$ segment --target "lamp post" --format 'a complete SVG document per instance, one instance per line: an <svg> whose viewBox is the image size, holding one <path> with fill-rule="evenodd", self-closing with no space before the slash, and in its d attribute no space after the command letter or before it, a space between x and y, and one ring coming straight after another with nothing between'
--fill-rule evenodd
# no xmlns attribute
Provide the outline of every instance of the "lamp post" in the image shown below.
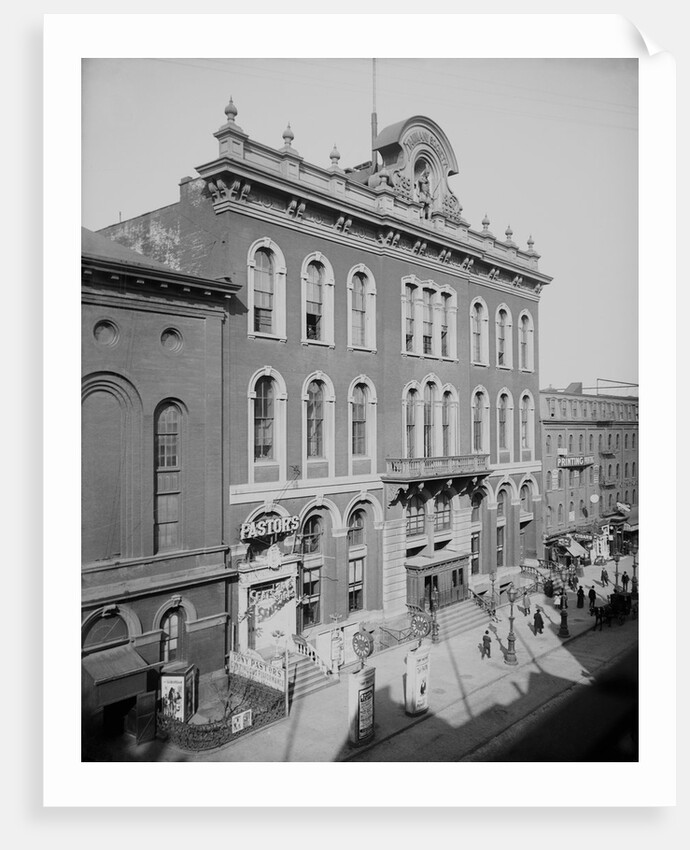
<svg viewBox="0 0 690 850"><path fill-rule="evenodd" d="M615 581L614 592L618 593L619 590L618 585L618 577L619 573L618 570L620 558L620 554L617 550L613 556L615 564Z"/></svg>
<svg viewBox="0 0 690 850"><path fill-rule="evenodd" d="M507 592L510 603L510 613L509 617L510 627L508 637L508 648L504 658L505 663L512 666L517 665L518 663L515 651L515 635L513 629L514 618L513 613L513 606L519 593L512 583Z"/></svg>
<svg viewBox="0 0 690 850"><path fill-rule="evenodd" d="M490 579L492 587L492 611L495 615L496 607L495 588L496 574L495 572L490 572Z"/></svg>
<svg viewBox="0 0 690 850"><path fill-rule="evenodd" d="M632 592L636 594L638 584L636 576L638 546L633 545L632 549L633 559L632 570L633 568L632 587Z"/></svg>
<svg viewBox="0 0 690 850"><path fill-rule="evenodd" d="M439 592L437 587L433 587L430 594L430 602L432 621L432 643L436 644L439 642L439 638L438 634L439 630L436 611L437 611L439 599Z"/></svg>

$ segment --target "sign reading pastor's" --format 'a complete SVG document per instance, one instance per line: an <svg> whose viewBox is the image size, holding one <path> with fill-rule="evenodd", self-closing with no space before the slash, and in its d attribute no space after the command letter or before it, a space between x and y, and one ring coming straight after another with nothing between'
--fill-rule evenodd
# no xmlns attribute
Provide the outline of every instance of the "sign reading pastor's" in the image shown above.
<svg viewBox="0 0 690 850"><path fill-rule="evenodd" d="M594 456L576 455L560 455L557 459L557 467L561 468L578 467L582 467L592 465L594 462Z"/></svg>
<svg viewBox="0 0 690 850"><path fill-rule="evenodd" d="M264 537L268 535L277 534L290 533L296 531L299 527L300 521L298 517L290 516L288 517L276 517L250 522L243 523L240 530L240 539L244 540Z"/></svg>

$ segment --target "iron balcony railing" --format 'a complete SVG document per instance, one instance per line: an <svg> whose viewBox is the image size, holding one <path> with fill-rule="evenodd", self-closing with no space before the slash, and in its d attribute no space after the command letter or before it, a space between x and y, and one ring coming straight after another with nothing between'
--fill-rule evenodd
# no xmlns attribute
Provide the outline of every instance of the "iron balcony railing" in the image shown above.
<svg viewBox="0 0 690 850"><path fill-rule="evenodd" d="M432 477L441 477L457 475L469 475L489 471L489 454L473 454L469 455L411 458L386 458L386 478L398 480L421 479Z"/></svg>

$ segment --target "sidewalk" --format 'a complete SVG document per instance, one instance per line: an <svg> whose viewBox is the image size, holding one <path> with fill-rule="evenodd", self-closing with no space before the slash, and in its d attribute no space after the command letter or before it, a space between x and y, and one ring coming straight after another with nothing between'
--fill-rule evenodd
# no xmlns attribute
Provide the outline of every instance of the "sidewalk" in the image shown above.
<svg viewBox="0 0 690 850"><path fill-rule="evenodd" d="M430 709L424 716L410 717L404 713L403 675L406 669L405 656L415 644L397 646L369 658L368 665L376 669L375 734L373 743L357 749L348 742L348 672L342 672L339 683L292 703L288 719L212 751L192 754L162 742L130 747L122 759L172 761L295 762L323 762L349 760L396 761L458 760L569 688L591 682L599 671L637 645L637 620L629 617L624 623L594 631L587 598L583 609L577 609L575 593L568 592L568 638L559 637L560 613L543 593L531 593L531 616L524 615L520 598L514 605L514 628L518 666L505 665L510 605L498 609L499 622L483 625L477 629L430 646ZM610 586L602 589L600 581L601 567L586 567L580 582L586 591L594 584L601 605L613 588L615 563L607 564ZM478 647L485 628L491 629L492 657L482 658ZM541 606L545 623L544 633L536 636L531 628L536 607ZM626 569L632 578L632 557L620 559L619 576Z"/></svg>

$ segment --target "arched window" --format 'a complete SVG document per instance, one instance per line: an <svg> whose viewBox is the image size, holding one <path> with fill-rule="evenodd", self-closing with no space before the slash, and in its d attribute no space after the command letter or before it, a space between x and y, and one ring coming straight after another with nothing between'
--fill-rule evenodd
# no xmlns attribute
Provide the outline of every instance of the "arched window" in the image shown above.
<svg viewBox="0 0 690 850"><path fill-rule="evenodd" d="M529 484L523 484L520 489L520 507L521 513L532 513L532 499L531 488Z"/></svg>
<svg viewBox="0 0 690 850"><path fill-rule="evenodd" d="M422 354L429 355L433 354L434 321L433 292L425 287L422 291L423 316L422 331Z"/></svg>
<svg viewBox="0 0 690 850"><path fill-rule="evenodd" d="M355 347L367 347L367 310L366 295L367 279L362 273L357 273L353 275L352 284L351 329L351 345Z"/></svg>
<svg viewBox="0 0 690 850"><path fill-rule="evenodd" d="M563 436L562 434L558 434L557 439L557 448L559 449L563 448Z"/></svg>
<svg viewBox="0 0 690 850"><path fill-rule="evenodd" d="M302 536L302 554L313 554L320 553L322 544L321 541L323 530L322 520L319 516L315 515L308 518L304 524Z"/></svg>
<svg viewBox="0 0 690 850"><path fill-rule="evenodd" d="M627 451L628 448L629 436L627 432L624 437L624 447Z"/></svg>
<svg viewBox="0 0 690 850"><path fill-rule="evenodd" d="M496 348L497 364L499 367L512 368L512 329L510 316L506 308L502 307L498 309L496 317Z"/></svg>
<svg viewBox="0 0 690 850"><path fill-rule="evenodd" d="M416 390L412 389L407 392L405 407L406 431L406 438L407 458L413 458L417 456L416 441L416 424L417 410L418 394Z"/></svg>
<svg viewBox="0 0 690 850"><path fill-rule="evenodd" d="M348 545L351 547L365 545L365 514L363 510L356 510L352 512L348 528Z"/></svg>
<svg viewBox="0 0 690 850"><path fill-rule="evenodd" d="M629 464L627 463L625 463L624 468L624 478L626 478L626 480L629 476Z"/></svg>
<svg viewBox="0 0 690 850"><path fill-rule="evenodd" d="M525 393L520 400L520 433L521 449L525 452L529 452L532 448L534 444L534 426L533 415L534 411L531 397ZM522 460L532 459L527 457L523 454Z"/></svg>
<svg viewBox="0 0 690 850"><path fill-rule="evenodd" d="M481 362L482 356L481 336L482 324L482 305L479 303L474 303L472 310L472 358L474 362Z"/></svg>
<svg viewBox="0 0 690 850"><path fill-rule="evenodd" d="M612 479L613 475L613 467L611 463L609 463L608 466L608 476L609 481Z"/></svg>
<svg viewBox="0 0 690 850"><path fill-rule="evenodd" d="M589 437L589 451L592 452L594 451L594 434L590 432Z"/></svg>
<svg viewBox="0 0 690 850"><path fill-rule="evenodd" d="M408 502L406 510L406 537L413 537L425 534L425 508L423 500L419 496L414 496Z"/></svg>
<svg viewBox="0 0 690 850"><path fill-rule="evenodd" d="M558 523L559 525L563 524L564 519L563 514L563 505L559 503L558 507L558 511L557 515L558 519Z"/></svg>
<svg viewBox="0 0 690 850"><path fill-rule="evenodd" d="M163 632L162 653L162 660L166 662L170 662L183 657L184 619L182 613L182 609L177 608L166 612L162 618L160 627Z"/></svg>
<svg viewBox="0 0 690 850"><path fill-rule="evenodd" d="M440 336L441 348L441 357L446 358L455 356L455 352L451 350L451 343L453 340L451 330L453 323L453 312L451 309L452 296L446 293L442 293L441 298L441 332Z"/></svg>
<svg viewBox="0 0 690 850"><path fill-rule="evenodd" d="M633 490L632 493L632 504L635 504L636 502L636 490Z"/></svg>
<svg viewBox="0 0 690 850"><path fill-rule="evenodd" d="M417 337L418 333L416 319L416 304L418 288L415 284L407 282L404 286L403 307L404 305L404 351L412 353L416 353L418 348Z"/></svg>
<svg viewBox="0 0 690 850"><path fill-rule="evenodd" d="M471 522L476 523L481 521L481 508L485 494L480 490L473 494L471 502Z"/></svg>
<svg viewBox="0 0 690 850"><path fill-rule="evenodd" d="M453 429L453 400L450 392L444 392L442 400L442 455L447 457L455 454L455 445Z"/></svg>
<svg viewBox="0 0 690 850"><path fill-rule="evenodd" d="M594 468L592 465L589 469L589 484L593 484L594 482Z"/></svg>
<svg viewBox="0 0 690 850"><path fill-rule="evenodd" d="M274 382L272 378L265 376L256 381L256 397L254 401L254 460L268 460L275 458L274 449L274 399L275 395Z"/></svg>
<svg viewBox="0 0 690 850"><path fill-rule="evenodd" d="M441 493L435 498L434 509L434 531L445 531L451 528L451 499L446 493Z"/></svg>
<svg viewBox="0 0 690 850"><path fill-rule="evenodd" d="M181 542L180 526L181 474L180 440L181 436L181 413L178 405L167 403L158 408L155 419L155 496L154 519L154 543L156 552L173 551L180 548Z"/></svg>
<svg viewBox="0 0 690 850"><path fill-rule="evenodd" d="M499 450L509 450L508 424L508 395L504 393L499 397L498 412L498 442ZM547 439L547 453L550 453L550 436Z"/></svg>
<svg viewBox="0 0 690 850"><path fill-rule="evenodd" d="M596 401L595 403L594 401L592 404L592 418L596 418L598 410Z"/></svg>
<svg viewBox="0 0 690 850"><path fill-rule="evenodd" d="M629 504L629 492L630 491L626 490L624 496L624 502L625 504Z"/></svg>
<svg viewBox="0 0 690 850"><path fill-rule="evenodd" d="M579 452L582 453L584 452L584 435L580 433L579 438Z"/></svg>
<svg viewBox="0 0 690 850"><path fill-rule="evenodd" d="M479 453L484 452L488 446L488 438L485 442L485 425L484 421L485 417L485 400L483 392L477 391L474 396L472 404L473 437L472 442L472 451Z"/></svg>
<svg viewBox="0 0 690 850"><path fill-rule="evenodd" d="M312 381L309 385L307 391L307 458L325 458L324 439L324 390L323 383L319 381Z"/></svg>
<svg viewBox="0 0 690 850"><path fill-rule="evenodd" d="M128 627L124 619L120 616L116 614L105 614L92 621L82 641L83 650L89 650L106 645L112 645L116 643L123 643L127 641L129 637Z"/></svg>
<svg viewBox="0 0 690 850"><path fill-rule="evenodd" d="M599 433L598 438L598 451L601 452L603 447L603 435Z"/></svg>
<svg viewBox="0 0 690 850"><path fill-rule="evenodd" d="M272 252L263 248L256 251L254 257L255 264L254 273L254 331L260 333L273 334L275 325L274 302L275 289L274 268L274 261Z"/></svg>
<svg viewBox="0 0 690 850"><path fill-rule="evenodd" d="M580 517L582 517L586 516L585 508L585 504L584 500L581 499L579 502L579 513Z"/></svg>
<svg viewBox="0 0 690 850"><path fill-rule="evenodd" d="M546 436L546 454L551 456L552 452L552 438L550 434Z"/></svg>
<svg viewBox="0 0 690 850"><path fill-rule="evenodd" d="M321 263L311 262L307 267L305 314L306 322L306 340L323 341L323 332L322 321L324 305L324 281L325 277L324 268Z"/></svg>
<svg viewBox="0 0 690 850"><path fill-rule="evenodd" d="M574 503L575 502L571 501L569 503L569 507L568 522L570 522L574 521Z"/></svg>
<svg viewBox="0 0 690 850"><path fill-rule="evenodd" d="M613 498L612 494L609 494L608 497L608 509L611 510L612 508L613 502Z"/></svg>
<svg viewBox="0 0 690 850"><path fill-rule="evenodd" d="M496 513L497 519L505 519L506 515L506 493L505 489L501 488L497 495L497 506Z"/></svg>
<svg viewBox="0 0 690 850"><path fill-rule="evenodd" d="M348 313L348 347L370 351L376 351L376 285L373 276L367 267L361 264L350 270L347 283Z"/></svg>
<svg viewBox="0 0 690 850"><path fill-rule="evenodd" d="M534 367L533 350L533 324L530 314L525 312L521 315L519 324L520 336L520 369L527 371L532 371Z"/></svg>
<svg viewBox="0 0 690 850"><path fill-rule="evenodd" d="M564 472L562 469L558 470L558 489L562 489L563 487L564 480L563 473Z"/></svg>
<svg viewBox="0 0 690 850"><path fill-rule="evenodd" d="M617 433L616 435L615 442L616 450L619 450L620 448L620 433Z"/></svg>
<svg viewBox="0 0 690 850"><path fill-rule="evenodd" d="M424 457L435 457L434 435L435 427L436 389L435 384L427 383L424 388L424 410L423 429L424 451Z"/></svg>
<svg viewBox="0 0 690 850"><path fill-rule="evenodd" d="M616 479L619 479L620 477L620 465L618 462L616 465Z"/></svg>
<svg viewBox="0 0 690 850"><path fill-rule="evenodd" d="M612 435L610 432L608 435L607 443L607 447L609 451L612 449Z"/></svg>
<svg viewBox="0 0 690 850"><path fill-rule="evenodd" d="M551 507L552 506L547 506L547 527L551 526L553 522L553 511Z"/></svg>
<svg viewBox="0 0 690 850"><path fill-rule="evenodd" d="M571 433L568 437L568 452L569 454L573 454L573 436Z"/></svg>
<svg viewBox="0 0 690 850"><path fill-rule="evenodd" d="M636 475L636 463L634 462L632 462L632 477L634 478Z"/></svg>
<svg viewBox="0 0 690 850"><path fill-rule="evenodd" d="M636 447L636 435L633 431L632 436L632 449L635 449Z"/></svg>
<svg viewBox="0 0 690 850"><path fill-rule="evenodd" d="M352 454L355 456L367 456L367 397L368 391L366 385L359 384L354 387L352 406Z"/></svg>

